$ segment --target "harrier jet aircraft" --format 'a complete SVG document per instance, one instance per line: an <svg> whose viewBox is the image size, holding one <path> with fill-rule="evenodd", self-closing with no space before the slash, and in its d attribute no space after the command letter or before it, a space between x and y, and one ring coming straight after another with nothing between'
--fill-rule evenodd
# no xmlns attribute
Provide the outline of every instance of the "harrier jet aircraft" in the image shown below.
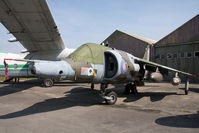
<svg viewBox="0 0 199 133"><path fill-rule="evenodd" d="M16 38L16 40L20 41L30 54L23 59L11 58L4 60L5 73L9 76L9 74L17 76L18 72L14 71L19 66L14 64L12 71L9 71L9 62L25 62L21 69L27 69L25 73L29 76L39 77L46 79L45 83L49 86L53 84L51 78L59 78L73 80L74 82L91 83L93 89L94 84L101 83L101 95L108 104L114 104L117 100L117 94L113 91L107 91L107 84L126 84L125 89L125 93L137 92L136 85L137 82L143 81L147 70L147 74L146 78L158 81L162 80L164 75L167 75L169 71L175 72L175 77L173 79L173 84L177 86L180 82L179 73L189 77L194 75L184 72L136 57L126 52L96 44L88 43L81 46L68 56L62 56L62 52L64 51L64 45L59 33L57 31L57 27L54 22L48 8L45 0L0 0L0 20ZM188 77L185 85L185 94L188 94L189 84Z"/></svg>
<svg viewBox="0 0 199 133"><path fill-rule="evenodd" d="M63 77L61 78L66 79L73 80L74 82L89 83L95 84L100 83L101 85L101 95L105 100L109 104L114 104L117 100L117 95L115 92L106 90L108 84L121 84L119 83L127 84L125 88L126 93L130 93L131 90L135 94L137 91L136 86L136 82L144 81L143 80L145 76L145 72L148 71L147 79L152 80L159 81L163 79L163 75L167 75L169 70L170 71L177 73L173 79L173 85L179 85L181 81L178 74L182 74L187 76L194 76L191 74L187 73L146 60L136 57L126 52L122 51L96 44L88 43L81 46L67 57L60 61L31 60L15 60L18 61L22 61L27 62L29 66L30 72L34 76L48 79L53 77L54 78ZM187 81L185 85L185 94L188 94L188 89L189 81L187 77ZM50 80L47 83L52 84Z"/></svg>

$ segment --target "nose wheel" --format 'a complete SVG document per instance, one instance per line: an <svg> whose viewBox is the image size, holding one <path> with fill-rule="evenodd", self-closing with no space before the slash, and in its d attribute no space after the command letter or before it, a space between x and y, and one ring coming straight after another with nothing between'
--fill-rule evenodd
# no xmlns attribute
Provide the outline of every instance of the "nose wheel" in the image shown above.
<svg viewBox="0 0 199 133"><path fill-rule="evenodd" d="M101 97L105 100L106 104L111 105L115 104L117 100L117 94L113 91L108 91L106 90L107 86L107 84L103 84L102 82L100 89L101 89Z"/></svg>
<svg viewBox="0 0 199 133"><path fill-rule="evenodd" d="M115 104L117 100L117 94L113 91L109 91L111 92L106 93L105 98L106 96L105 100L106 104L111 105Z"/></svg>

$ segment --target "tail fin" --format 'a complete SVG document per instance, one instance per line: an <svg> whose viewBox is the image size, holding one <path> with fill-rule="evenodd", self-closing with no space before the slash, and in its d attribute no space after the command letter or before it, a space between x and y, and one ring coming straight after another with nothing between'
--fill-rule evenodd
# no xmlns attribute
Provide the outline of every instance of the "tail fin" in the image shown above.
<svg viewBox="0 0 199 133"><path fill-rule="evenodd" d="M150 59L150 45L147 45L146 49L145 47L145 51L143 59L147 60L148 62Z"/></svg>

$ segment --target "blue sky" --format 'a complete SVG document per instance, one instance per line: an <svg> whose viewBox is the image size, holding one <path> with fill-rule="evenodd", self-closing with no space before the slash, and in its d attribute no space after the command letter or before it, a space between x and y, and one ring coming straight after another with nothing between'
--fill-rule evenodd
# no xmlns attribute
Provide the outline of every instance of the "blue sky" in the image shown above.
<svg viewBox="0 0 199 133"><path fill-rule="evenodd" d="M76 48L81 45L88 42L100 43L108 37L112 33L117 29L120 30L145 37L155 40L158 40L165 36L183 24L187 21L195 16L199 13L199 0L47 0L49 6L66 46L70 48ZM20 43L8 43L7 40L13 36L6 34L7 30L0 24L0 51L10 52L17 53L24 49Z"/></svg>

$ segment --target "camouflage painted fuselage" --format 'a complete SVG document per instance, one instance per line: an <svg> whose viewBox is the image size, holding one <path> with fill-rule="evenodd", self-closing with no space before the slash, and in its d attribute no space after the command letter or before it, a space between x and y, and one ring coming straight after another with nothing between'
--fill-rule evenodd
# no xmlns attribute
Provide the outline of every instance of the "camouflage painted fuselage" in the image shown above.
<svg viewBox="0 0 199 133"><path fill-rule="evenodd" d="M100 45L90 43L86 43L88 44L85 44L80 47L65 59L71 66L75 72L75 74L73 80L77 82L102 82L102 81L104 77L104 53L106 50L110 50L112 48L110 48Z"/></svg>
<svg viewBox="0 0 199 133"><path fill-rule="evenodd" d="M65 59L65 61L69 63L74 71L75 71L75 76L74 74L73 80L77 82L99 83L103 82L114 83L121 83L134 81L138 79L139 77L138 71L135 65L134 64L131 59L131 55L125 52L114 50L111 48L96 44L90 43L86 43L88 44L85 44L80 47ZM113 60L110 56L106 60L105 53L110 52L115 52L113 51L117 52L115 54L115 62L118 62L114 64L114 58ZM110 63L108 67L105 63L105 62L109 62L107 60L111 62L113 61L113 66ZM111 73L111 69L115 69L116 70L112 70L113 72ZM110 67L113 67L117 67L117 69L113 68ZM133 71L134 73L131 72Z"/></svg>

